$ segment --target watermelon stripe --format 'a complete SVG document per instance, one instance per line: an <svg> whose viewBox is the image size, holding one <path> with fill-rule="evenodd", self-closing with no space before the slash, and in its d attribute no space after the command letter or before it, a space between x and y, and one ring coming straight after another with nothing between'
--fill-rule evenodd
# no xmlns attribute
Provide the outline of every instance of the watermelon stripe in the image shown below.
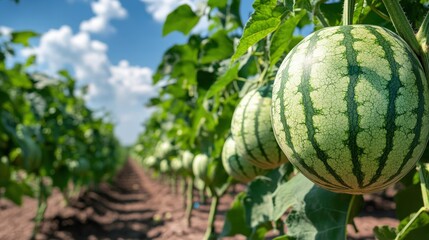
<svg viewBox="0 0 429 240"><path fill-rule="evenodd" d="M259 101L257 105L258 106L255 115L256 115L255 122L254 127L255 125L255 133L258 134L259 134L259 127L260 123L259 122L259 118L261 114L261 109L263 105L264 99L268 94L266 93L270 92L270 88L268 87L267 86L261 94L259 91L256 91L256 93L258 93L261 95ZM260 137L258 136L260 135L256 136L258 147L262 155L265 159L266 162L271 163L273 163L267 155L263 147L263 142L262 144ZM257 160L256 158L255 161Z"/></svg>
<svg viewBox="0 0 429 240"><path fill-rule="evenodd" d="M245 131L245 125L246 115L247 109L250 103L252 98L259 92L255 91L252 95L252 96L248 98L248 102L246 103L244 108L243 111L243 117L241 123L241 133L242 141L244 144L245 149L248 154L252 159L256 159L257 162L257 160L248 147L247 142L246 144Z"/></svg>
<svg viewBox="0 0 429 240"><path fill-rule="evenodd" d="M311 89L310 82L311 72L312 68L312 64L310 64L304 68L301 84L298 86L298 90L302 95L302 100L305 111L305 123L307 127L307 136L313 147L316 152L317 156L323 163L327 171L341 184L345 187L351 188L335 171L328 163L328 156L320 147L315 138L315 133L316 135L313 119L315 112L310 94ZM307 53L306 58L311 60L311 55L313 52L317 42L320 38L315 34L309 41L309 45L307 49ZM305 61L304 64L308 64Z"/></svg>
<svg viewBox="0 0 429 240"><path fill-rule="evenodd" d="M424 108L425 101L424 100L424 94L423 96L424 91L423 80L419 70L420 62L418 62L413 53L408 49L406 49L407 54L409 59L412 59L412 65L414 74L415 72L416 81L416 85L418 89L418 106L416 110L417 117L417 121L413 131L414 137L412 142L406 155L404 160L399 168L396 173L383 183L386 183L397 177L411 158L414 150L420 142L419 140L421 135L421 131L423 122L423 117L425 109Z"/></svg>
<svg viewBox="0 0 429 240"><path fill-rule="evenodd" d="M334 189L343 187L336 184L331 183L327 179L320 175L302 159L296 151L293 143L291 139L290 128L286 116L286 112L284 107L279 107L280 113L279 115L281 123L283 124L286 143L292 151L293 153L292 157L297 160L299 165L304 169L317 178L312 180L318 183L318 184L334 188ZM282 90L277 93L280 104L283 104L285 101L284 91ZM288 81L288 74L283 75L284 79L279 83L281 84L280 89L285 89L286 82ZM293 49L289 54L292 56L296 52L297 48L293 48ZM288 69L291 63L291 59L283 69ZM316 36L317 39L317 33ZM316 180L319 179L319 181Z"/></svg>
<svg viewBox="0 0 429 240"><path fill-rule="evenodd" d="M378 44L382 47L385 54L386 59L389 63L392 74L391 79L388 84L389 95L389 99L387 113L385 121L386 127L386 145L382 155L379 160L379 165L375 174L370 181L365 187L369 186L375 183L381 176L382 170L386 167L386 163L389 155L393 148L394 133L396 129L395 116L396 118L396 106L395 102L399 89L401 86L401 82L399 78L399 74L398 69L399 67L397 62L394 58L394 53L389 42L375 29L371 27L366 28L376 37Z"/></svg>
<svg viewBox="0 0 429 240"><path fill-rule="evenodd" d="M243 175L248 178L249 178L249 177L244 168L240 162L239 156L235 154L236 155L230 156L234 158L234 161L236 165L231 166L231 169L239 175ZM234 167L237 166L239 170L239 171Z"/></svg>
<svg viewBox="0 0 429 240"><path fill-rule="evenodd" d="M362 150L357 143L357 137L359 130L359 116L357 110L357 104L355 100L355 90L357 83L361 70L357 61L357 54L354 49L353 46L354 39L351 33L352 27L345 27L343 44L346 48L346 52L345 55L347 60L348 66L349 83L348 86L347 94L345 98L347 103L348 125L349 130L348 147L350 151L353 165L353 173L357 179L360 188L362 186L364 177L359 160L359 154Z"/></svg>

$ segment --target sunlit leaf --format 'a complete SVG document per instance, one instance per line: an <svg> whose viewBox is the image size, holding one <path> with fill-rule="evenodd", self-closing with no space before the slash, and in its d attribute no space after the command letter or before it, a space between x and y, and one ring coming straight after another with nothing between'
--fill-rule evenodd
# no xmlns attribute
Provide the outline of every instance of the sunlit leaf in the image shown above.
<svg viewBox="0 0 429 240"><path fill-rule="evenodd" d="M162 33L164 37L165 36L174 31L178 31L181 32L186 35L190 33L190 32L199 21L200 17L196 15L189 5L187 4L183 4L178 7L168 15L164 24Z"/></svg>

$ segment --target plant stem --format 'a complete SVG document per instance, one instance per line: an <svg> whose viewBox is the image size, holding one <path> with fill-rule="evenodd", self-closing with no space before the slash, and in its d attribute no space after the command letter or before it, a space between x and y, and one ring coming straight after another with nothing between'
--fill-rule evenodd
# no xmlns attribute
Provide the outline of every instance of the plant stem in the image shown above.
<svg viewBox="0 0 429 240"><path fill-rule="evenodd" d="M353 19L355 3L355 0L346 0L344 1L343 18L343 25L352 25L353 23Z"/></svg>
<svg viewBox="0 0 429 240"><path fill-rule="evenodd" d="M42 177L39 177L39 189L38 204L35 219L35 224L31 238L32 239L36 239L37 234L39 233L41 224L44 218L45 210L46 212L47 205L46 201L47 201L45 193L45 187L43 183Z"/></svg>
<svg viewBox="0 0 429 240"><path fill-rule="evenodd" d="M428 186L426 186L426 178L428 177L426 173L425 165L421 162L419 162L419 166L418 168L420 180L420 183L422 195L424 206L428 211L429 209L429 197Z"/></svg>
<svg viewBox="0 0 429 240"><path fill-rule="evenodd" d="M209 216L207 229L203 239L206 240L215 239L215 227L214 225L217 211L217 207L219 202L219 197L215 195L212 198L211 206Z"/></svg>
<svg viewBox="0 0 429 240"><path fill-rule="evenodd" d="M187 195L187 199L186 197L187 202L186 215L187 223L188 227L191 227L191 220L193 205L193 193L194 177L190 177L188 178Z"/></svg>
<svg viewBox="0 0 429 240"><path fill-rule="evenodd" d="M397 240L401 239L401 237L407 230L415 221L420 214L425 211L426 211L428 210L424 208L426 207L421 207L423 208L420 208L418 212L414 215L404 228L399 232L395 239L396 240Z"/></svg>
<svg viewBox="0 0 429 240"><path fill-rule="evenodd" d="M423 66L425 70L427 80L429 81L429 53L428 44L427 40L429 35L429 14L427 14L425 18L416 35L417 40L420 44L421 48L421 53L420 53Z"/></svg>
<svg viewBox="0 0 429 240"><path fill-rule="evenodd" d="M323 14L320 10L319 6L317 6L314 11L314 15L315 15L322 25L324 27L329 27L330 25Z"/></svg>
<svg viewBox="0 0 429 240"><path fill-rule="evenodd" d="M417 55L421 55L421 48L414 34L414 32L410 23L407 19L405 13L400 5L398 0L382 0L389 14L393 24L395 28L398 33L409 45Z"/></svg>
<svg viewBox="0 0 429 240"><path fill-rule="evenodd" d="M382 18L383 19L387 21L391 22L391 19L386 14L382 12L374 6L372 5L370 5L370 7L371 11L372 11Z"/></svg>

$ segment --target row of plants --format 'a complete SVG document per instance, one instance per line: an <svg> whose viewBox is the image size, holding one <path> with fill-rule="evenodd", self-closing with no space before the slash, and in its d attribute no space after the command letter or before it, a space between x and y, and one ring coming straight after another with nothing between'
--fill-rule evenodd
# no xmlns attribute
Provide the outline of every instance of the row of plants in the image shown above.
<svg viewBox="0 0 429 240"><path fill-rule="evenodd" d="M379 239L427 239L429 230L428 170L426 145L428 141L429 107L428 77L429 73L427 38L429 26L428 1L368 0L325 1L296 0L292 1L256 0L252 4L254 11L244 26L241 21L239 0L208 0L206 5L194 10L185 3L169 14L163 28L164 35L177 31L189 36L187 43L174 45L165 52L162 61L153 77L153 83L160 86L159 96L151 99L148 105L156 109L145 125L145 130L132 150L133 158L162 176L188 182L187 211L190 224L193 201L192 188L197 187L202 194L212 198L210 215L205 239L241 234L251 239L262 239L276 229L277 239L346 239L348 227L364 206L363 195L383 191L394 184L396 209L396 215L400 222L398 227L380 226L374 228L374 235ZM246 190L237 195L225 217L223 232L215 233L213 224L219 199L229 187L238 182L247 184ZM191 32L202 17L208 17L210 24L202 33Z"/></svg>
<svg viewBox="0 0 429 240"><path fill-rule="evenodd" d="M82 186L94 186L99 182L109 180L123 163L125 154L113 132L114 126L103 112L91 110L84 99L86 88L78 87L76 82L67 71L59 71L57 78L29 70L35 66L35 56L31 56L24 62L16 61L15 50L30 46L29 40L38 35L30 31L23 31L1 36L0 49L0 198L6 198L21 206L24 196L38 198L38 207L34 234L36 234L43 218L48 198L54 188L58 188L68 201L70 193L77 193Z"/></svg>

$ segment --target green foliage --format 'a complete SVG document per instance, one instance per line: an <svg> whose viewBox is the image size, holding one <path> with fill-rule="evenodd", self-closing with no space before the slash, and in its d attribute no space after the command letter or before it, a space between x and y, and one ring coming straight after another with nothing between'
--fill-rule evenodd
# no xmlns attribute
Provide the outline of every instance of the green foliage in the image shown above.
<svg viewBox="0 0 429 240"><path fill-rule="evenodd" d="M274 219L280 218L286 210L293 207L287 218L286 223L288 227L288 236L300 239L342 239L346 234L346 226L350 218L353 218L352 214L358 213L363 200L361 196L355 196L344 194L338 194L323 189L317 186L302 175L299 174L287 182L279 185L273 197L274 207L273 211L274 215Z"/></svg>
<svg viewBox="0 0 429 240"><path fill-rule="evenodd" d="M225 217L225 221L222 232L220 237L233 236L237 234L241 234L245 236L250 236L252 229L246 225L245 213L245 209L243 205L243 201L245 197L245 193L243 192L237 195L231 205L230 209L226 213Z"/></svg>
<svg viewBox="0 0 429 240"><path fill-rule="evenodd" d="M143 166L152 169L157 175L160 171L160 161L164 159L167 165L181 156L180 152L186 150L195 155L202 153L207 154L211 160L206 172L208 177L204 183L195 184L201 189L206 188L213 195L221 196L230 182L219 160L224 142L230 133L232 115L240 99L248 92L272 81L282 60L304 36L327 25L336 26L341 24L344 1L300 0L255 0L253 4L254 11L244 26L239 15L241 0L207 0L206 5L194 11L187 5L181 5L168 16L163 29L163 36L177 30L186 35L190 33L201 17L207 17L211 25L201 34L191 34L185 44L175 45L166 51L153 77L153 83L160 86L158 96L151 99L148 105L156 110L144 124L144 129L132 151L134 157L142 160ZM226 214L226 220L221 236L245 235L249 239L263 239L286 214L286 233L279 227L280 235L275 239L345 239L347 226L359 212L363 203L362 197L330 192L320 188L295 171L291 164L286 164L251 182L243 193L239 193ZM399 228L378 227L373 230L378 239L393 239L403 230L403 239L421 239L427 227L427 211L421 211L422 201L422 188L418 185L428 180L415 178L411 174L401 190L395 197L398 218L402 220ZM373 24L395 31L394 27L382 0L355 0L353 24ZM418 29L429 8L426 0L401 0L400 3L414 30ZM168 140L175 150L168 156L161 159L158 144ZM178 172L167 168L165 175L187 177L192 174L187 171ZM29 85L25 80L20 81L24 87ZM417 216L413 221L412 216Z"/></svg>
<svg viewBox="0 0 429 240"><path fill-rule="evenodd" d="M11 37L11 41L12 43L21 44L26 47L30 45L29 40L34 37L38 36L38 34L34 32L30 31L24 31L20 32L12 32Z"/></svg>
<svg viewBox="0 0 429 240"><path fill-rule="evenodd" d="M96 117L92 110L87 107L83 97L78 96L77 92L81 90L76 87L76 81L65 71L59 71L59 78L54 78L41 73L26 73L27 68L36 63L36 57L32 56L25 60L25 64L16 63L10 67L6 62L8 58L14 56L13 48L29 46L30 39L39 35L30 31L12 32L10 39L4 39L0 44L0 54L5 57L0 60L0 165L0 188L4 188L4 196L17 204L21 204L23 195L32 196L41 194L41 187L33 184L41 179L45 179L43 189L58 187L62 190L67 189L71 181L75 187L96 183L106 180L113 176L124 159L120 145L113 133L113 125L101 117ZM47 199L48 190L43 199Z"/></svg>
<svg viewBox="0 0 429 240"><path fill-rule="evenodd" d="M165 36L174 31L178 31L181 32L186 35L187 34L191 31L198 22L200 18L195 14L189 5L185 4L183 4L177 8L167 16L163 29L162 34L163 32L163 36Z"/></svg>
<svg viewBox="0 0 429 240"><path fill-rule="evenodd" d="M395 229L387 226L383 226L379 227L378 226L374 228L374 233L376 238L380 240L391 240L395 239L397 234Z"/></svg>

